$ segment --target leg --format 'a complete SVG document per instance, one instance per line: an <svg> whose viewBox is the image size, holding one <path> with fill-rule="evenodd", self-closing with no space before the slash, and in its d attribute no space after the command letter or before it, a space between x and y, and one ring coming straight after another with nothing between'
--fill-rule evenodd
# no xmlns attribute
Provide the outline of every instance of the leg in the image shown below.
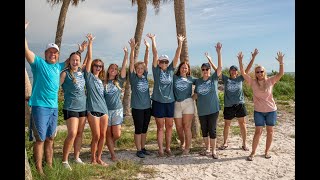
<svg viewBox="0 0 320 180"><path fill-rule="evenodd" d="M239 117L238 119L238 123L239 125L242 138L242 147L243 149L247 149L246 140L247 135L247 131L245 117Z"/></svg>
<svg viewBox="0 0 320 180"><path fill-rule="evenodd" d="M151 154L145 149L145 146L147 134L148 127L150 122L151 114L151 109L149 109L151 108L147 109L143 111L144 113L143 124L142 128L141 141L141 147L144 153L144 154L149 155Z"/></svg>
<svg viewBox="0 0 320 180"><path fill-rule="evenodd" d="M185 141L184 137L185 135L183 131L182 118L174 118L174 122L175 122L176 129L180 142L180 147L183 151L185 146Z"/></svg>
<svg viewBox="0 0 320 180"><path fill-rule="evenodd" d="M266 143L265 156L266 158L271 157L268 153L271 146L271 145L273 138L273 132L274 134L273 126L266 126L267 134Z"/></svg>
<svg viewBox="0 0 320 180"><path fill-rule="evenodd" d="M113 148L112 152L114 153L112 154L111 155L111 159L114 161L118 160L117 159L116 155L115 154L114 148L116 144L116 140L118 140L120 138L121 134L121 125L114 125L116 126L111 126L112 134L112 144L111 148Z"/></svg>
<svg viewBox="0 0 320 180"><path fill-rule="evenodd" d="M143 116L141 110L135 109L132 108L132 115L134 123L135 132L134 136L135 146L136 144L137 151L141 151L141 142L142 144L141 136L143 125Z"/></svg>
<svg viewBox="0 0 320 180"><path fill-rule="evenodd" d="M49 167L52 168L53 152L53 139L55 138L51 137L50 137L46 138L46 139L44 143L44 150L46 162Z"/></svg>
<svg viewBox="0 0 320 180"><path fill-rule="evenodd" d="M79 121L77 133L74 143L74 157L76 160L79 159L80 152L82 143L83 132L84 130L86 119L86 117L79 117Z"/></svg>
<svg viewBox="0 0 320 180"><path fill-rule="evenodd" d="M63 149L63 153L62 162L68 162L68 158L70 151L71 148L73 144L76 137L78 128L79 120L77 117L72 117L66 120L67 128L68 133L66 138L64 142Z"/></svg>
<svg viewBox="0 0 320 180"><path fill-rule="evenodd" d="M224 126L223 135L224 141L222 146L218 148L222 150L226 148L227 146L228 148L228 136L231 123L231 120L229 120L225 119L224 122Z"/></svg>
<svg viewBox="0 0 320 180"><path fill-rule="evenodd" d="M104 166L108 166L107 165L106 163L102 161L102 153L105 142L106 136L108 125L108 115L106 114L100 117L100 137L98 141L97 154L97 163Z"/></svg>
<svg viewBox="0 0 320 180"><path fill-rule="evenodd" d="M88 121L91 131L91 137L92 135L91 144L91 162L92 164L96 164L97 163L96 159L96 155L98 144L100 137L100 121L99 117L92 116L89 112L88 114Z"/></svg>
<svg viewBox="0 0 320 180"><path fill-rule="evenodd" d="M173 122L173 118L165 118L165 130L166 128L165 133L166 147L166 151L170 156L171 154L171 150L170 150L172 135Z"/></svg>
<svg viewBox="0 0 320 180"><path fill-rule="evenodd" d="M192 136L191 127L192 119L194 115L192 114L185 114L183 115L182 124L185 137L185 145L184 154L188 154L190 150Z"/></svg>
<svg viewBox="0 0 320 180"><path fill-rule="evenodd" d="M218 112L208 115L208 125L209 129L210 141L212 149L212 154L213 158L217 159L218 157L216 155L216 131L217 123L219 112L218 110Z"/></svg>
<svg viewBox="0 0 320 180"><path fill-rule="evenodd" d="M259 143L259 140L261 136L263 128L263 126L256 126L255 129L255 133L253 139L252 147L252 151L250 155L251 156L253 157L255 155L257 147Z"/></svg>
<svg viewBox="0 0 320 180"><path fill-rule="evenodd" d="M157 140L159 148L159 155L162 156L163 156L164 151L163 150L163 141L164 127L165 121L164 123L165 119L163 118L154 118L156 119L157 129Z"/></svg>
<svg viewBox="0 0 320 180"><path fill-rule="evenodd" d="M34 141L33 149L33 153L35 161L36 168L39 173L43 175L43 173L44 175L42 166L43 152L44 142L42 141L36 141L35 143Z"/></svg>
<svg viewBox="0 0 320 180"><path fill-rule="evenodd" d="M208 136L209 131L208 130L208 125L207 116L199 116L200 123L201 127L202 135L206 150L200 155L206 155L208 151L209 153L210 151L210 142Z"/></svg>

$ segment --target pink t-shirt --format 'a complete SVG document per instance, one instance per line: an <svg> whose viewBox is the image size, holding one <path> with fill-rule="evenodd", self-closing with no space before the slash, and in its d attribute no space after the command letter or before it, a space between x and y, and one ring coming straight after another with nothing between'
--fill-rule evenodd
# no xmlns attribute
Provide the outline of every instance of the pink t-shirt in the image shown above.
<svg viewBox="0 0 320 180"><path fill-rule="evenodd" d="M254 79L249 78L251 79L248 82L248 83L252 88L253 92L253 96L254 110L258 112L270 112L278 110L274 100L272 92L274 84L276 83L275 80L275 76L268 78L266 80L266 90L264 91L259 88L259 86L258 82Z"/></svg>

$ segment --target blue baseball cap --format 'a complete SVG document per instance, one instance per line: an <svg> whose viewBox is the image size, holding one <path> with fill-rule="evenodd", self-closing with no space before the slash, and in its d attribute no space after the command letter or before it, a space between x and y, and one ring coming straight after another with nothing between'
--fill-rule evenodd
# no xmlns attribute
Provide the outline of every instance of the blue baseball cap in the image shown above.
<svg viewBox="0 0 320 180"><path fill-rule="evenodd" d="M234 65L233 65L231 66L230 66L229 70L234 70L238 71L238 67Z"/></svg>

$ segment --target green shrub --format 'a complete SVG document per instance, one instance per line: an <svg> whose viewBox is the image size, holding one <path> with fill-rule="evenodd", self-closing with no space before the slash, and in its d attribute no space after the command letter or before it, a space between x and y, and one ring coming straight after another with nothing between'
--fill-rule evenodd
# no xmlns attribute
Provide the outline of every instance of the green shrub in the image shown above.
<svg viewBox="0 0 320 180"><path fill-rule="evenodd" d="M65 123L65 121L63 115L63 109L64 101L63 100L59 100L58 103L58 125L64 125Z"/></svg>

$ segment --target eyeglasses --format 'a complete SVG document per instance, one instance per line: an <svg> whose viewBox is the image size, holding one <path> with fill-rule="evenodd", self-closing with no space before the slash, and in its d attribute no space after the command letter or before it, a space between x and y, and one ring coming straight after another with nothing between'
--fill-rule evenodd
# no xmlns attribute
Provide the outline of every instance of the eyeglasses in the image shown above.
<svg viewBox="0 0 320 180"><path fill-rule="evenodd" d="M264 71L256 71L256 73L264 73Z"/></svg>
<svg viewBox="0 0 320 180"><path fill-rule="evenodd" d="M162 63L167 64L170 62L168 61L159 61L160 64L164 64Z"/></svg>
<svg viewBox="0 0 320 180"><path fill-rule="evenodd" d="M97 68L100 68L98 67L102 68L103 66L104 65L100 65L94 64L93 66Z"/></svg>
<svg viewBox="0 0 320 180"><path fill-rule="evenodd" d="M210 69L206 68L204 69L201 70L203 71L208 71Z"/></svg>

